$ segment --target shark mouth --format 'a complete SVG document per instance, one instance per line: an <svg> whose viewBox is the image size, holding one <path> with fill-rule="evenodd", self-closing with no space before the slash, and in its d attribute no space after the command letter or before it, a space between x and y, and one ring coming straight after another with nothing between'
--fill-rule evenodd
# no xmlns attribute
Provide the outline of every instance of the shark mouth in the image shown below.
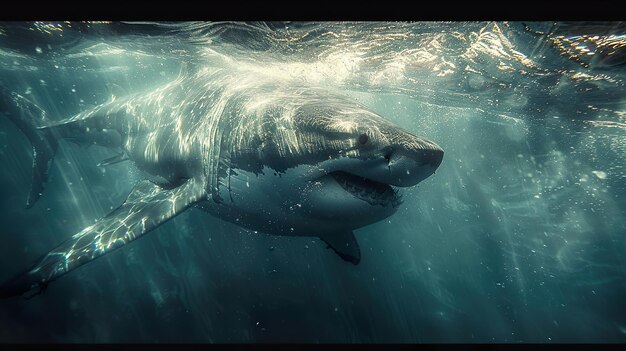
<svg viewBox="0 0 626 351"><path fill-rule="evenodd" d="M390 204L395 208L401 204L401 198L396 189L389 185L349 173L341 171L337 171L329 173L342 188L354 196L373 205L377 205L386 206Z"/></svg>

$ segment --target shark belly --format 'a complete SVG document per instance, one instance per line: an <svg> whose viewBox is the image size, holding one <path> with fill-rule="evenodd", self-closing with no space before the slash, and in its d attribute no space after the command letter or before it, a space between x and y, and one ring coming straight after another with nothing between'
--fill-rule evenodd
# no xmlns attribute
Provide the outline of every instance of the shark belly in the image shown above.
<svg viewBox="0 0 626 351"><path fill-rule="evenodd" d="M340 186L329 177L323 176L319 179L304 181L313 175L327 172L323 164L304 164L279 172L266 166L259 172L255 172L238 169L228 169L226 177L219 183L219 194L222 201L207 201L200 203L197 207L219 218L249 229L273 235L290 236L319 236L324 234L346 231L364 226L371 223L372 219L381 220L393 214L396 209L388 205L386 212L377 209L368 216L363 216L372 206L364 200L359 207L345 207L340 200L335 198L336 194L343 191Z"/></svg>

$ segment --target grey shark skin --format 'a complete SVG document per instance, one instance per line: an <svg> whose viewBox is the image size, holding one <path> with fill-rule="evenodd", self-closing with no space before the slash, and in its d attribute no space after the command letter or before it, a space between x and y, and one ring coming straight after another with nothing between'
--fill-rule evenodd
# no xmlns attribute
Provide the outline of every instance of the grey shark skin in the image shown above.
<svg viewBox="0 0 626 351"><path fill-rule="evenodd" d="M27 206L32 206L41 194L59 139L70 138L76 143L104 145L117 151L119 155L101 162L101 167L128 159L152 177L137 184L122 205L94 224L77 233L38 260L32 268L0 286L0 297L8 297L44 289L50 281L141 236L190 207L194 206L240 226L274 235L318 236L344 260L357 264L360 259L360 251L352 230L381 220L393 214L401 201L397 188L413 186L433 174L442 161L444 151L435 144L403 130L350 99L318 89L234 74L218 69L203 69L194 74L183 76L155 90L115 99L62 121L52 121L43 110L22 96L0 86L0 111L14 122L31 141L34 151L33 183Z"/></svg>

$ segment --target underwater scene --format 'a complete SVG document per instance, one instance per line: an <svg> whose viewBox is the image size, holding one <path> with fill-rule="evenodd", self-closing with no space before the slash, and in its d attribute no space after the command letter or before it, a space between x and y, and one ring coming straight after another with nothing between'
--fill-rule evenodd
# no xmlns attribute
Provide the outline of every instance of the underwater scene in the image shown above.
<svg viewBox="0 0 626 351"><path fill-rule="evenodd" d="M618 22L0 22L0 343L246 343L273 342L334 343L626 343L626 24Z"/></svg>

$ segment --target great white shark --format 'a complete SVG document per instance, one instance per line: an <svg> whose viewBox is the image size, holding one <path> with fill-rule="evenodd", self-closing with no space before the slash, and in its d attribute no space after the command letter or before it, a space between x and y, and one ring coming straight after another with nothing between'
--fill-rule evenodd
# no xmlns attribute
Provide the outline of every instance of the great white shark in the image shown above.
<svg viewBox="0 0 626 351"><path fill-rule="evenodd" d="M344 260L358 265L361 255L353 230L392 216L400 204L399 188L413 186L432 175L442 162L443 150L434 143L400 128L347 96L322 89L247 75L238 75L220 68L203 68L152 90L116 98L64 120L51 119L46 112L27 98L0 85L0 112L16 124L33 146L32 186L27 201L27 207L32 207L41 195L60 139L69 139L77 144L100 145L116 150L117 155L101 162L100 167L128 160L150 176L134 187L123 204L98 221L75 234L39 259L31 268L0 286L0 296L5 298L43 289L52 281L76 268L116 249L143 235L189 208L195 207L243 227L274 235L318 236Z"/></svg>

